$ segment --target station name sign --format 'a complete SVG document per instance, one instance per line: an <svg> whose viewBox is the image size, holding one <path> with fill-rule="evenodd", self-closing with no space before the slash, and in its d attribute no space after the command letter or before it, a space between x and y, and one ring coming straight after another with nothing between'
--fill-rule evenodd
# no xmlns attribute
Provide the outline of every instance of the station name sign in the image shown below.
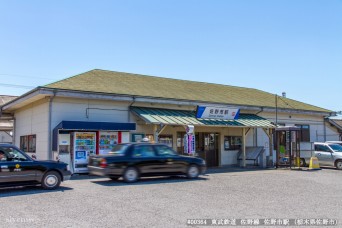
<svg viewBox="0 0 342 228"><path fill-rule="evenodd" d="M196 118L211 119L231 120L238 119L239 115L240 109L236 108L232 108L223 106L197 106L196 114Z"/></svg>

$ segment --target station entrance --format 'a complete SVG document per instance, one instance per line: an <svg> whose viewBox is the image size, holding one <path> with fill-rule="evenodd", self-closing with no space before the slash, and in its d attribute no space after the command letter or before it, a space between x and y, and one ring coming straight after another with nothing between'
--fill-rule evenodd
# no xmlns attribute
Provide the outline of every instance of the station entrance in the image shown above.
<svg viewBox="0 0 342 228"><path fill-rule="evenodd" d="M195 146L197 155L205 160L208 167L214 167L219 166L219 133L198 132L196 133L195 134ZM181 143L177 142L177 152L183 155L188 155L188 154L184 152L184 138L185 132L178 132L177 135L177 140L181 140Z"/></svg>

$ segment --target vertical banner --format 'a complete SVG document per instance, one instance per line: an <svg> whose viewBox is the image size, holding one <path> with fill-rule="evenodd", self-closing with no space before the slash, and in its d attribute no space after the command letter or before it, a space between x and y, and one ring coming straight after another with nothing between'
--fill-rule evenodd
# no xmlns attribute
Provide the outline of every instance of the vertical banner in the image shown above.
<svg viewBox="0 0 342 228"><path fill-rule="evenodd" d="M189 153L192 154L196 153L195 152L195 135L192 134L188 136L191 138L190 150Z"/></svg>
<svg viewBox="0 0 342 228"><path fill-rule="evenodd" d="M193 150L192 146L193 138L191 134L189 134L188 136L187 134L188 140L188 153L191 154L192 154L192 148Z"/></svg>
<svg viewBox="0 0 342 228"><path fill-rule="evenodd" d="M184 137L184 153L190 154L194 154L195 152L195 135L191 134L186 134Z"/></svg>

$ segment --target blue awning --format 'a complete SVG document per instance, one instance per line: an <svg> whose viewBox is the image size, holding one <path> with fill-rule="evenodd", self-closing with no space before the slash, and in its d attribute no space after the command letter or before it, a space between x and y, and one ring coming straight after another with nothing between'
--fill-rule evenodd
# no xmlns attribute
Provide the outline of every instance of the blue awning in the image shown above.
<svg viewBox="0 0 342 228"><path fill-rule="evenodd" d="M53 130L53 139L52 144L53 150L57 150L58 132L58 130L64 130L85 131L99 131L103 130L110 131L127 131L136 130L136 124L134 123L126 123L104 122L97 122L77 121L61 121Z"/></svg>
<svg viewBox="0 0 342 228"><path fill-rule="evenodd" d="M78 130L116 130L120 131L136 130L136 124L134 123L125 123L105 122L96 122L76 121L61 121L55 128L59 129Z"/></svg>

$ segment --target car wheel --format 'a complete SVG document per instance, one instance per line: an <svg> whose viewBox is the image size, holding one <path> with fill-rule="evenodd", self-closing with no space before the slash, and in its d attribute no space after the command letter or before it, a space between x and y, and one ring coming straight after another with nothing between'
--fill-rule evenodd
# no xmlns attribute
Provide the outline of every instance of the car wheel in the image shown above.
<svg viewBox="0 0 342 228"><path fill-rule="evenodd" d="M61 176L58 172L54 171L48 171L43 177L42 182L41 184L44 189L50 190L55 189L59 187L61 182Z"/></svg>
<svg viewBox="0 0 342 228"><path fill-rule="evenodd" d="M115 177L113 176L108 178L112 179L110 180L116 181L120 178L119 177Z"/></svg>
<svg viewBox="0 0 342 228"><path fill-rule="evenodd" d="M336 162L336 168L340 170L342 170L342 161L340 160Z"/></svg>
<svg viewBox="0 0 342 228"><path fill-rule="evenodd" d="M137 181L139 178L139 174L138 170L134 167L129 167L125 169L123 176L124 181L128 183L132 183Z"/></svg>
<svg viewBox="0 0 342 228"><path fill-rule="evenodd" d="M197 165L191 165L188 167L187 174L187 178L192 179L194 179L198 177L199 175L199 169Z"/></svg>

